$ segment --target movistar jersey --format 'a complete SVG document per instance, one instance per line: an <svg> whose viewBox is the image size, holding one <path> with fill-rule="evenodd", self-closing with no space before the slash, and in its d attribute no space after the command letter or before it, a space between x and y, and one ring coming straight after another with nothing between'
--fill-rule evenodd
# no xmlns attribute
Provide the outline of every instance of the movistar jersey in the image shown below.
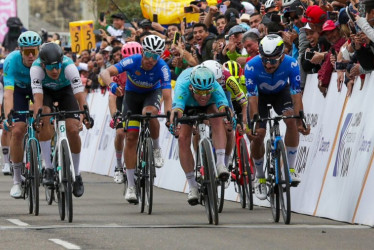
<svg viewBox="0 0 374 250"><path fill-rule="evenodd" d="M194 68L188 68L183 71L178 77L176 82L174 95L172 107L174 109L179 109L184 110L186 106L194 107L198 107L200 106L196 100L194 99L192 91L189 89L190 83L190 75L193 69ZM219 83L215 81L213 85L214 91L212 92L211 97L207 105L215 103L218 109L223 106L228 106L228 102L225 94L222 88Z"/></svg>
<svg viewBox="0 0 374 250"><path fill-rule="evenodd" d="M147 71L141 67L142 55L136 54L121 60L120 62L114 65L117 69L119 73L125 72L126 70L127 74L126 91L131 91L139 93L149 92L150 91L161 88L162 89L171 89L171 77L170 70L168 66L163 59L159 59L155 66L151 70Z"/></svg>
<svg viewBox="0 0 374 250"><path fill-rule="evenodd" d="M296 60L290 56L286 55L276 71L274 73L270 74L266 72L260 57L259 55L246 63L245 69L245 73L246 85L248 92L248 96L258 96L259 93L270 94L278 93L280 91L290 84L290 89L291 95L293 95L301 92L300 85L300 71L299 66Z"/></svg>
<svg viewBox="0 0 374 250"><path fill-rule="evenodd" d="M4 62L3 68L4 72L4 89L9 89L14 90L15 85L16 86L21 88L25 88L30 87L31 82L30 77L30 68L26 67L23 63L21 52L18 50L10 53L6 58Z"/></svg>
<svg viewBox="0 0 374 250"><path fill-rule="evenodd" d="M42 68L40 58L39 58L33 62L30 72L31 79L31 85L33 94L38 93L43 93L43 88L49 89L57 91L67 86L71 85L74 94L84 91L84 87L81 80L78 70L73 61L69 57L65 56L63 58L61 71L59 76L57 80L55 80L49 77L44 69Z"/></svg>

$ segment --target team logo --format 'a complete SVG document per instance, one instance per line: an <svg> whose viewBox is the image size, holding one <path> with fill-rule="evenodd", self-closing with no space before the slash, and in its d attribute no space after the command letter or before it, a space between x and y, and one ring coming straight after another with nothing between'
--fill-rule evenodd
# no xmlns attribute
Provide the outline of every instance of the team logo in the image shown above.
<svg viewBox="0 0 374 250"><path fill-rule="evenodd" d="M40 86L40 80L38 79L33 79L32 83L34 84L32 85Z"/></svg>
<svg viewBox="0 0 374 250"><path fill-rule="evenodd" d="M138 77L139 75L140 77L141 73L140 71L136 71L135 73Z"/></svg>
<svg viewBox="0 0 374 250"><path fill-rule="evenodd" d="M292 62L291 64L291 68L297 67L298 65L298 63L296 62Z"/></svg>
<svg viewBox="0 0 374 250"><path fill-rule="evenodd" d="M77 85L81 84L81 80L80 77L76 77L72 79L72 81L73 85Z"/></svg>

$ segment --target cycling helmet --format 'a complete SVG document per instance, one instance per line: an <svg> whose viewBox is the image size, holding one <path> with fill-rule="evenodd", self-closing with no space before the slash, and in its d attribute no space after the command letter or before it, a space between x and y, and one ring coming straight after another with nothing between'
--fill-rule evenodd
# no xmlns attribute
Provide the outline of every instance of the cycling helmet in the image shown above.
<svg viewBox="0 0 374 250"><path fill-rule="evenodd" d="M286 7L292 5L293 3L299 1L297 0L282 0L282 7Z"/></svg>
<svg viewBox="0 0 374 250"><path fill-rule="evenodd" d="M241 68L240 64L239 64L235 61L230 60L230 61L225 62L223 65L223 73L224 75L233 76L237 79L241 76Z"/></svg>
<svg viewBox="0 0 374 250"><path fill-rule="evenodd" d="M19 47L28 47L37 46L41 45L42 41L42 40L38 33L37 33L33 31L25 31L27 32L23 32L19 37L17 41Z"/></svg>
<svg viewBox="0 0 374 250"><path fill-rule="evenodd" d="M284 42L280 36L275 34L271 34L266 36L262 39L260 43L259 50L261 57L274 57L282 55L285 47Z"/></svg>
<svg viewBox="0 0 374 250"><path fill-rule="evenodd" d="M190 81L192 85L193 88L201 90L208 90L212 88L215 81L215 79L214 75L212 71L206 67L199 65L192 70L192 71L190 75Z"/></svg>
<svg viewBox="0 0 374 250"><path fill-rule="evenodd" d="M247 2L241 2L242 6L243 4L244 10L245 13L250 15L254 13L256 9L255 8L251 3Z"/></svg>
<svg viewBox="0 0 374 250"><path fill-rule="evenodd" d="M265 9L266 12L269 8L277 7L276 6L276 1L274 0L267 0L264 5Z"/></svg>
<svg viewBox="0 0 374 250"><path fill-rule="evenodd" d="M149 35L145 37L142 43L142 48L143 46L144 51L148 51L160 55L164 52L165 48L165 40L155 35Z"/></svg>
<svg viewBox="0 0 374 250"><path fill-rule="evenodd" d="M135 54L141 54L142 52L142 46L137 42L127 42L127 43L123 45L121 51L123 58L125 58Z"/></svg>
<svg viewBox="0 0 374 250"><path fill-rule="evenodd" d="M216 80L221 79L222 77L222 66L221 64L214 60L208 60L201 63L201 66L203 66L211 70L214 74Z"/></svg>
<svg viewBox="0 0 374 250"><path fill-rule="evenodd" d="M41 46L39 54L40 59L43 64L48 65L59 63L61 63L63 59L63 52L60 46L52 42L48 43L46 43Z"/></svg>

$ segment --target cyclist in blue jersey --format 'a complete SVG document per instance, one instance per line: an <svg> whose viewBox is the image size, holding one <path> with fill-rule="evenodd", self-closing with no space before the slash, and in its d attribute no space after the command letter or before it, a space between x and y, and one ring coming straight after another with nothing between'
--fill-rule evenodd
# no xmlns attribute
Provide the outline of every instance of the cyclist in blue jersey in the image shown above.
<svg viewBox="0 0 374 250"><path fill-rule="evenodd" d="M277 114L289 115L298 114L300 110L303 110L302 96L300 86L300 79L299 66L296 60L289 56L284 54L284 43L281 37L275 34L271 34L266 36L261 40L259 49L261 53L248 62L245 67L245 72L246 86L248 91L250 116L252 120L255 113L263 117L267 117L267 104L271 104ZM256 168L255 193L259 199L263 200L267 198L266 181L263 169L264 157L265 150L264 145L264 138L266 134L266 123L261 123L256 129L255 136L251 132L247 133L251 141L251 152ZM290 119L283 120L286 125L285 144L291 177L294 185L299 183L300 179L294 168L297 154L297 149L299 142L298 131L305 135L309 134L310 129L304 129L300 120Z"/></svg>
<svg viewBox="0 0 374 250"><path fill-rule="evenodd" d="M154 115L158 114L161 107L161 97L163 98L164 104L164 112L171 110L171 80L170 69L163 59L160 58L165 48L165 40L155 35L149 35L144 38L142 44L143 50L142 54L136 54L121 60L120 62L104 70L100 75L104 83L110 87L111 92L120 97L123 93L123 89L116 83L112 81L112 77L125 72L127 73L127 80L125 90L125 95L123 103L122 114L126 115L129 110L134 114L144 114L149 111ZM134 174L136 163L136 149L139 133L139 121L130 121L127 132L124 152L124 156L128 181L128 187L125 195L125 199L130 202L138 202L135 191ZM163 166L163 160L159 140L159 133L160 125L158 119L151 119L150 124L150 131L153 142L154 152L155 166L159 168Z"/></svg>
<svg viewBox="0 0 374 250"><path fill-rule="evenodd" d="M40 49L39 58L33 63L30 71L32 91L34 99L34 109L36 114L39 109L43 107L43 113L50 113L54 102L58 102L59 110L68 111L84 110L83 105L87 105L85 97L84 87L81 80L78 70L73 61L68 57L63 55L63 52L60 46L54 43L47 43L42 45ZM82 178L80 174L79 167L81 143L79 132L82 128L82 122L83 116L75 115L66 115L66 129L74 167L75 171L75 181L73 184L73 192L74 196L79 197L83 195L84 189ZM39 137L41 150L46 166L45 174L43 180L43 184L48 185L53 185L53 181L54 171L50 157L51 153L51 139L54 133L53 128L49 121L50 117L43 117L43 129L40 129ZM84 121L86 128L90 128L93 124L92 121Z"/></svg>
<svg viewBox="0 0 374 250"><path fill-rule="evenodd" d="M21 34L17 40L20 50L12 51L6 58L4 64L4 114L7 117L11 109L18 111L24 111L29 110L29 102L32 97L30 74L30 67L39 54L39 47L42 41L39 35L36 32L28 31ZM21 181L21 167L23 163L23 139L26 132L26 115L15 115L13 118L14 120L11 127L5 119L4 124L9 130L11 134L10 150L14 173L13 178L13 187L11 188L10 195L14 198L19 198L22 196Z"/></svg>
<svg viewBox="0 0 374 250"><path fill-rule="evenodd" d="M220 84L215 79L214 73L206 67L200 65L184 70L178 77L175 87L175 92L173 102L173 110L171 116L173 122L174 112L178 112L178 118L185 114L192 115L196 113L210 113L225 112L225 107L229 106L225 93ZM182 123L176 127L176 123L171 125L171 132L178 136L179 152L180 162L186 176L189 186L188 203L193 206L198 204L198 188L194 173L194 161L191 149L191 138L193 130L192 124L186 123ZM233 128L226 118L219 117L210 119L209 120L212 130L212 137L217 159L217 172L220 179L226 181L229 177L229 173L225 164L225 150L227 141L225 136L221 136L226 134L225 127L228 131Z"/></svg>

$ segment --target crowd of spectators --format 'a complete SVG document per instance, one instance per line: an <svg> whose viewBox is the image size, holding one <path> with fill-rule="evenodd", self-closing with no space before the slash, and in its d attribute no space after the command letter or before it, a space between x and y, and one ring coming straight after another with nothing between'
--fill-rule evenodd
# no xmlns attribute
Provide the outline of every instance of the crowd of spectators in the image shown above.
<svg viewBox="0 0 374 250"><path fill-rule="evenodd" d="M78 67L83 81L86 86L87 93L99 89L104 93L106 89L99 76L100 72L111 65L120 61L122 57L121 48L127 42L141 42L145 35L154 34L166 39L166 49L162 57L168 64L172 73L172 79L176 79L183 70L208 60L215 60L222 64L230 60L235 61L244 68L246 62L258 54L258 44L265 35L273 33L281 35L286 45L286 53L299 61L301 74L301 87L305 86L306 74L318 73L319 88L322 94L326 95L332 72L338 72L338 90L344 82L350 95L355 78L359 76L364 79L364 74L374 70L374 31L372 27L374 23L374 0L264 0L254 0L242 1L238 0L220 1L216 6L209 6L205 0L198 0L189 3L193 13L199 16L198 21L187 23L182 15L180 23L164 25L145 19L135 22L128 22L123 14L119 13L111 14L110 21L105 18L98 20L101 28L95 31L97 38L97 47L92 50L84 50L79 55L71 52L70 48L64 47L65 54L71 57ZM44 39L61 44L58 33L52 36L48 35Z"/></svg>

